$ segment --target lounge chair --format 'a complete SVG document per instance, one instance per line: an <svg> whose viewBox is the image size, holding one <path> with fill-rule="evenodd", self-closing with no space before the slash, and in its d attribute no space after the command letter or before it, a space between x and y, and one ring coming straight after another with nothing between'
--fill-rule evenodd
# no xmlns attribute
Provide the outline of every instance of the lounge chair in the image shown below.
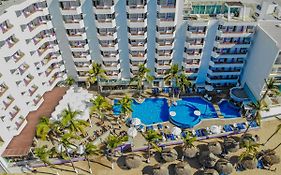
<svg viewBox="0 0 281 175"><path fill-rule="evenodd" d="M165 87L162 89L163 93L170 93L170 91L169 87Z"/></svg>
<svg viewBox="0 0 281 175"><path fill-rule="evenodd" d="M131 124L132 118L128 118L125 120L125 124L128 126L132 125Z"/></svg>
<svg viewBox="0 0 281 175"><path fill-rule="evenodd" d="M171 134L171 140L176 140L176 138L174 134Z"/></svg>
<svg viewBox="0 0 281 175"><path fill-rule="evenodd" d="M226 132L230 132L234 131L233 127L231 125L227 124L228 125L224 125L223 130Z"/></svg>
<svg viewBox="0 0 281 175"><path fill-rule="evenodd" d="M146 131L153 130L153 126L151 125L146 127Z"/></svg>
<svg viewBox="0 0 281 175"><path fill-rule="evenodd" d="M250 128L254 128L258 127L258 125L256 121L253 121L249 123L250 127Z"/></svg>
<svg viewBox="0 0 281 175"><path fill-rule="evenodd" d="M197 137L201 137L202 135L201 130L199 129L197 130L195 130L195 136Z"/></svg>
<svg viewBox="0 0 281 175"><path fill-rule="evenodd" d="M163 129L163 125L161 124L157 124L158 129L161 130Z"/></svg>
<svg viewBox="0 0 281 175"><path fill-rule="evenodd" d="M244 123L239 123L238 122L237 127L239 130L243 130L246 129L246 124Z"/></svg>
<svg viewBox="0 0 281 175"><path fill-rule="evenodd" d="M257 167L259 169L264 169L264 165L262 161L263 160L258 160Z"/></svg>
<svg viewBox="0 0 281 175"><path fill-rule="evenodd" d="M184 138L188 135L187 134L186 132L182 132L181 134L182 138Z"/></svg>
<svg viewBox="0 0 281 175"><path fill-rule="evenodd" d="M137 129L138 131L143 132L145 131L145 126L143 125L139 125Z"/></svg>

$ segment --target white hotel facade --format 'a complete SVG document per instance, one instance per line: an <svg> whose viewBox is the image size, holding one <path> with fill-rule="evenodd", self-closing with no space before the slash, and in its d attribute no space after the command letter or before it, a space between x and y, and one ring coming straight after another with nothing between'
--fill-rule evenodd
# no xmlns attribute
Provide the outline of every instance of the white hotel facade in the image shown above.
<svg viewBox="0 0 281 175"><path fill-rule="evenodd" d="M80 82L85 81L92 62L97 62L102 64L112 84L117 84L129 80L137 71L138 65L143 63L151 70L151 74L155 77L154 86L164 86L163 77L172 64L178 64L193 83L200 85L210 84L216 87L225 86L246 85L258 99L264 85L264 79L271 74L281 81L280 55L276 62L281 47L262 47L263 37L273 38L267 31L263 36L263 27L259 25L260 21L272 21L279 23L277 18L281 16L280 8L277 3L252 0L233 1L229 0L192 0L188 1L180 0L27 0L7 1L2 1L0 8L0 126L0 155L3 152L13 137L19 134L26 124L25 118L29 112L36 110L44 100L42 97L44 93L51 90L61 81L65 80L67 76L71 76ZM5 159L0 157L0 164L3 171L7 171L8 164ZM271 49L275 50L273 54L264 55ZM269 43L273 44L277 41L272 39ZM268 65L263 67L265 58ZM264 53L256 55L254 51ZM257 71L254 66L260 66ZM260 84L257 88L255 83Z"/></svg>

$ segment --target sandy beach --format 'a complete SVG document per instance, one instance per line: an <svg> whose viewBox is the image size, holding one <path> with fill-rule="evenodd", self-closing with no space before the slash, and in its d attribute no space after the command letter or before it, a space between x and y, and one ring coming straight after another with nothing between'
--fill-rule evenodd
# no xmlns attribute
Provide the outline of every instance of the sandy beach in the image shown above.
<svg viewBox="0 0 281 175"><path fill-rule="evenodd" d="M115 166L114 170L111 169L111 163L104 157L96 157L92 158L93 162L91 166L93 170L93 174L100 175L137 175L148 174L146 175L152 174L152 166L157 163L159 163L159 155L156 153L155 157L151 159L151 163L149 164L145 163L146 158L143 158L143 162L140 168L129 170L124 167L124 157L119 157ZM277 126L280 122L280 120L274 119L270 119L262 122L262 128L256 131L251 131L252 134L259 134L261 143L263 143L275 130ZM257 169L231 173L234 175L247 175L251 174L264 175L281 175L281 164L274 166L278 169L275 172L271 171ZM70 164L63 165L57 166L60 170L57 171L62 175L70 175L75 174ZM89 174L88 169L87 162L82 161L80 162L75 162L75 165L79 171L80 174ZM281 140L281 133L278 133L265 147L261 147L260 149L264 148L269 149L267 148L272 148L279 144ZM188 160L188 161L192 168L192 172L196 175L201 173L199 169L200 165L197 163L197 159ZM51 174L55 174L55 170L48 168L38 168L38 175ZM178 163L180 161L175 161L171 163L165 163L161 165L167 167L168 167L170 175L174 174L173 168L174 164ZM281 158L281 147L276 151ZM232 157L239 154L239 152L229 156ZM204 144L206 143L199 142L195 144ZM25 174L30 174L29 172ZM210 140L205 141L209 142Z"/></svg>

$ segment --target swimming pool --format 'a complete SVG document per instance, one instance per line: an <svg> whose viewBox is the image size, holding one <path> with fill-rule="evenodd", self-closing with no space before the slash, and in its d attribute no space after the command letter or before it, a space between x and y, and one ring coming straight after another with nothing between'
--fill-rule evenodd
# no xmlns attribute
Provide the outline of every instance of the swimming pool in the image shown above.
<svg viewBox="0 0 281 175"><path fill-rule="evenodd" d="M223 99L225 100L221 100L218 105L222 114L224 117L225 118L234 118L241 117L240 110L240 108L229 102L227 101L229 100Z"/></svg>
<svg viewBox="0 0 281 175"><path fill-rule="evenodd" d="M193 127L201 121L201 119L205 119L216 118L218 117L215 109L213 105L207 101L200 97L187 97L189 98L184 98L181 100L176 101L176 105L172 105L169 110L171 111L175 111L176 115L170 117L170 122L182 128L189 128ZM194 110L195 112L196 110L200 111L201 115L198 116L194 114Z"/></svg>
<svg viewBox="0 0 281 175"><path fill-rule="evenodd" d="M135 118L139 118L143 124L148 125L152 125L152 124L164 122L169 120L169 108L168 103L166 98L147 98L141 103L136 102L138 101L133 100L132 106L131 106L133 111L132 113L132 117ZM116 105L118 101L119 100L114 100L114 104L113 111L115 115L119 115L121 111L121 110L120 106Z"/></svg>

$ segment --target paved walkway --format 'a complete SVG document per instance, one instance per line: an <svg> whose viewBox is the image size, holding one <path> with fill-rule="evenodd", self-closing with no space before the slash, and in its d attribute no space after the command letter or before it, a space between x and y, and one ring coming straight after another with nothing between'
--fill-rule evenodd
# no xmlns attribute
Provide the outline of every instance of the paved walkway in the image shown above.
<svg viewBox="0 0 281 175"><path fill-rule="evenodd" d="M43 95L44 101L41 105L36 111L30 112L26 118L27 122L27 124L19 135L15 136L11 141L2 155L4 157L14 157L23 156L28 154L33 141L34 135L35 137L36 125L38 124L40 117L45 116L50 116L51 114L55 109L61 99L66 92L67 88L61 87L56 87L51 91L47 92Z"/></svg>

